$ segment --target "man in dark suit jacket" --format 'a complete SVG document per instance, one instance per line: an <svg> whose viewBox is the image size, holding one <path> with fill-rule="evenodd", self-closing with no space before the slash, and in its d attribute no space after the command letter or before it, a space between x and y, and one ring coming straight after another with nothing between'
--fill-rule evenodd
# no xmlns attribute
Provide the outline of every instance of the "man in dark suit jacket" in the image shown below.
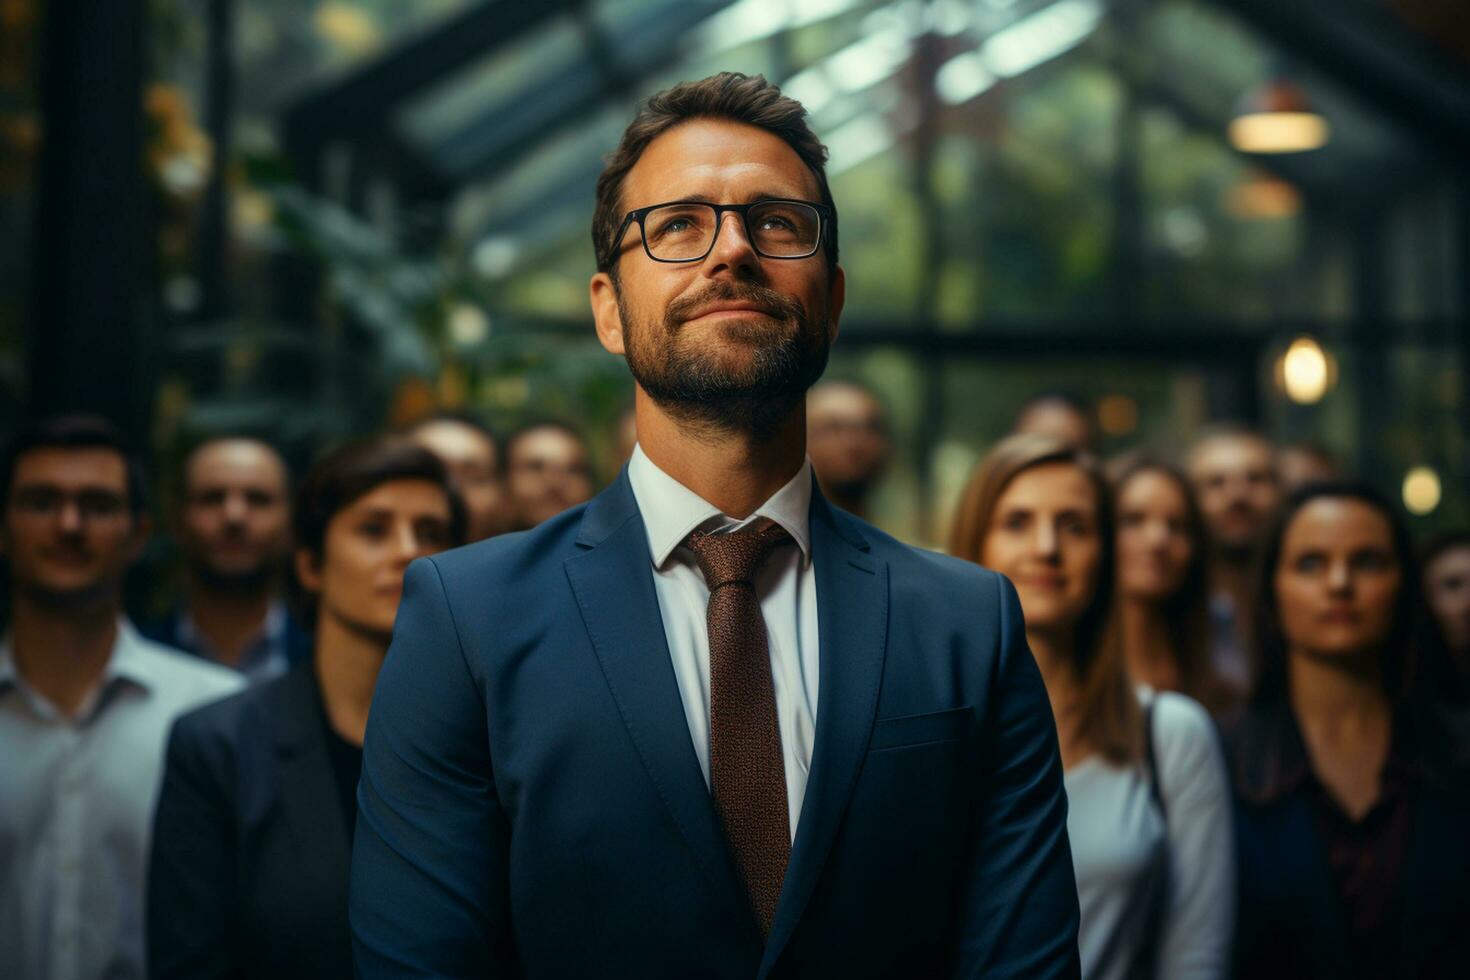
<svg viewBox="0 0 1470 980"><path fill-rule="evenodd" d="M599 182L591 295L600 342L627 359L636 384L639 449L614 485L598 497L533 529L414 563L368 725L350 895L356 962L360 977L1076 977L1078 912L1054 724L1011 586L985 569L910 548L824 503L805 459L804 393L823 370L845 294L824 154L796 104L763 79L724 74L659 93L640 110Z"/></svg>

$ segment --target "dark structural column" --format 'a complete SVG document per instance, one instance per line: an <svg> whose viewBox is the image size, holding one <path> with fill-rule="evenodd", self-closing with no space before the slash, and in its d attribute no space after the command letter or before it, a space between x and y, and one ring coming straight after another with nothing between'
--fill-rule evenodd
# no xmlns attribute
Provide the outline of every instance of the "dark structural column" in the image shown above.
<svg viewBox="0 0 1470 980"><path fill-rule="evenodd" d="M104 414L136 438L144 431L149 399L141 374L144 360L140 286L151 253L144 231L145 191L141 169L144 0L53 0L44 9L40 86L43 140L39 163L30 329L29 413L36 415L65 411L88 411Z"/></svg>

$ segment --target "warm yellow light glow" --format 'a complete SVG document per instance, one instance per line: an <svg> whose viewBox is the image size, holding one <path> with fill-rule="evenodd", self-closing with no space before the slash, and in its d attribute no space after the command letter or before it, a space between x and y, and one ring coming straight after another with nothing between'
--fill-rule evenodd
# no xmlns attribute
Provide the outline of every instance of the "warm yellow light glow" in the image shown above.
<svg viewBox="0 0 1470 980"><path fill-rule="evenodd" d="M1427 466L1419 466L1410 470L1405 476L1402 489L1403 502L1407 510L1416 515L1427 515L1436 509L1442 498L1442 488L1439 476L1433 469Z"/></svg>
<svg viewBox="0 0 1470 980"><path fill-rule="evenodd" d="M1324 397L1332 382L1332 372L1329 357L1318 342L1311 337L1303 336L1292 343L1281 359L1277 374L1284 391L1291 400L1300 404L1314 404Z"/></svg>
<svg viewBox="0 0 1470 980"><path fill-rule="evenodd" d="M1294 186L1286 181L1263 175L1254 175L1231 187L1226 196L1226 208L1232 216L1245 220L1268 220L1289 218L1300 212L1302 203L1300 194Z"/></svg>
<svg viewBox="0 0 1470 980"><path fill-rule="evenodd" d="M1099 401L1097 409L1099 425L1108 436L1126 436L1136 429L1139 417L1138 405L1134 399L1126 395L1117 394L1106 396Z"/></svg>
<svg viewBox="0 0 1470 980"><path fill-rule="evenodd" d="M1325 118L1315 113L1299 111L1259 112L1242 115L1232 121L1229 128L1229 140L1239 151L1251 153L1286 153L1301 152L1319 148L1327 143L1330 137L1330 126Z"/></svg>
<svg viewBox="0 0 1470 980"><path fill-rule="evenodd" d="M350 55L363 55L377 49L381 42L381 31L376 21L369 12L355 5L337 0L329 0L317 8L314 17L314 24L319 35Z"/></svg>

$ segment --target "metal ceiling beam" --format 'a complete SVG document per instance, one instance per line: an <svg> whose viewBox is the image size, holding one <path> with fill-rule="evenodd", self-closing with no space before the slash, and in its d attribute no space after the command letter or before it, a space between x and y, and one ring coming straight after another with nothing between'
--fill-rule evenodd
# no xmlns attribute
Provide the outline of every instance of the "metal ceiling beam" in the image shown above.
<svg viewBox="0 0 1470 980"><path fill-rule="evenodd" d="M731 4L731 0L687 0L654 10L620 30L588 41L597 57L583 59L554 74L554 83L540 86L539 97L527 97L489 108L481 120L446 139L431 150L447 178L458 182L479 179L509 167L550 136L605 104L609 96L629 89L651 73L670 65L688 31ZM613 52L616 56L616 68L608 63Z"/></svg>
<svg viewBox="0 0 1470 980"><path fill-rule="evenodd" d="M1313 65L1357 98L1410 127L1421 140L1442 153L1464 160L1470 153L1470 75L1461 64L1413 33L1388 7L1363 0L1335 0L1331 3L1298 3L1275 0L1211 0L1277 41L1294 56Z"/></svg>
<svg viewBox="0 0 1470 980"><path fill-rule="evenodd" d="M299 157L310 158L316 149L331 141L367 137L382 131L387 125L387 117L397 105L463 66L483 58L532 29L562 13L580 6L586 0L488 0L461 13L416 39L392 50L342 81L302 98L287 110L283 118L284 141Z"/></svg>

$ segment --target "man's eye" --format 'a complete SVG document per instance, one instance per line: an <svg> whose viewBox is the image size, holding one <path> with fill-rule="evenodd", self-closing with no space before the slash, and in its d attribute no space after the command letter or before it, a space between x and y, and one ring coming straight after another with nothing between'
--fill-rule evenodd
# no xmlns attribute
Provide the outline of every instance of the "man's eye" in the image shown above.
<svg viewBox="0 0 1470 980"><path fill-rule="evenodd" d="M121 512L123 505L122 501L110 494L83 494L79 500L79 505L82 510L91 516L104 517L111 517Z"/></svg>
<svg viewBox="0 0 1470 980"><path fill-rule="evenodd" d="M378 522L368 522L360 525L358 529L359 533L365 537L375 539L383 537L387 534L387 526Z"/></svg>

